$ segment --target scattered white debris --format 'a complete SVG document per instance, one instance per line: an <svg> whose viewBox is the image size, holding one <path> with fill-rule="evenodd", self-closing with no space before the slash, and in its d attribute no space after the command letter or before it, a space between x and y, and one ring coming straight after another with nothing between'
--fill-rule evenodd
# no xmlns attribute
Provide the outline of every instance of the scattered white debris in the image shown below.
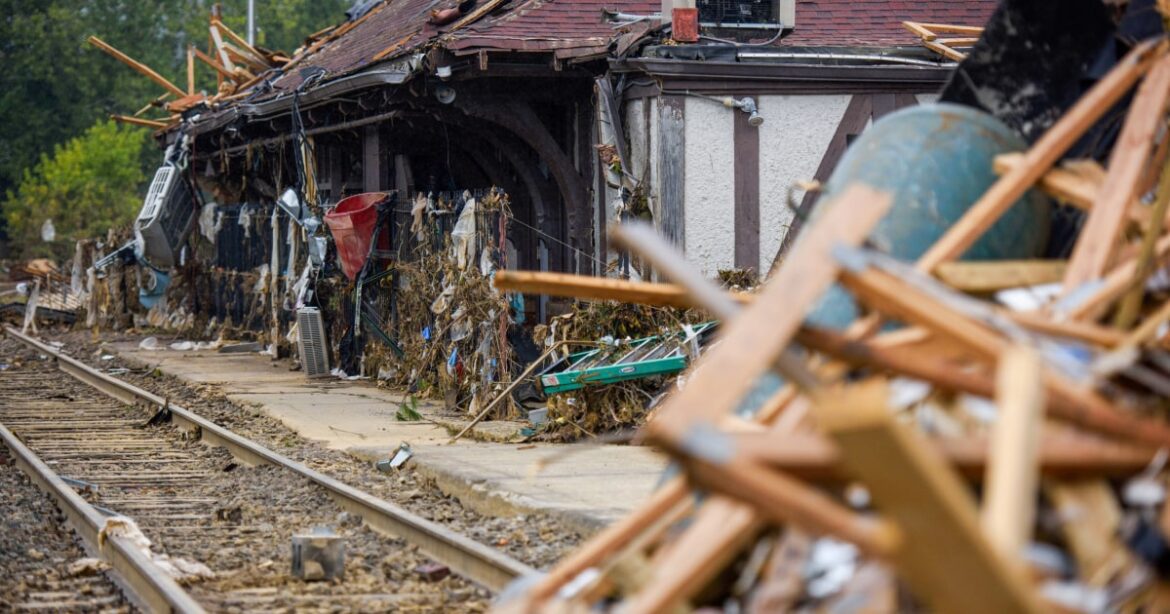
<svg viewBox="0 0 1170 614"><path fill-rule="evenodd" d="M152 542L144 535L133 519L123 516L115 516L106 519L105 523L98 535L99 546L104 544L109 538L116 537L126 540L143 555L148 557L165 572L179 582L187 582L215 578L214 572L204 564L162 554L156 554L151 551Z"/></svg>

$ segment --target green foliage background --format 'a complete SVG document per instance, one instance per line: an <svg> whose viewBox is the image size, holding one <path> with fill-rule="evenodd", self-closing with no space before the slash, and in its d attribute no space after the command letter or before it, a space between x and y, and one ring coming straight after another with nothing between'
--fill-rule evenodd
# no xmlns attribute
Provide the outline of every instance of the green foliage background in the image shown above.
<svg viewBox="0 0 1170 614"><path fill-rule="evenodd" d="M43 256L61 259L70 256L73 241L88 236L98 237L112 226L125 224L133 219L141 203L138 196L138 187L146 178L139 161L147 133L132 127L121 127L108 120L94 125L82 135L56 147L52 156L42 155L40 162L31 170L26 169L17 191L9 194L2 207L13 246L19 248L17 256L26 258ZM46 219L51 219L56 229L57 240L51 243L42 242L40 230Z"/></svg>
<svg viewBox="0 0 1170 614"><path fill-rule="evenodd" d="M162 93L156 85L84 42L89 35L94 34L184 87L186 46L191 42L206 50L208 17L213 3L203 0L0 0L0 196L19 191L18 185L48 152L115 113L131 114ZM353 0L256 0L258 45L291 52L300 46L305 36L331 24L342 22ZM226 0L221 2L225 23L243 36L246 28L246 0ZM139 172L142 182L161 161L161 154L149 142L147 129L136 128L142 134ZM199 87L214 91L214 76L205 66L198 67ZM3 227L0 223L0 253L4 252Z"/></svg>

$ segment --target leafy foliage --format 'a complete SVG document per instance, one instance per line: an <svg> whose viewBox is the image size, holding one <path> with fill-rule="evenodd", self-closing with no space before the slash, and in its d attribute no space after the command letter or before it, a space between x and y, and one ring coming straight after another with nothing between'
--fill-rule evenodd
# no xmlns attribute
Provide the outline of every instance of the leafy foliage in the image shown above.
<svg viewBox="0 0 1170 614"><path fill-rule="evenodd" d="M184 88L186 84L186 47L193 43L206 51L209 37L207 26L212 0L0 0L0 114L0 196L15 188L28 168L35 166L42 155L112 113L131 114L164 92L157 85L85 43L88 35L96 35ZM353 0L256 0L258 45L293 52L308 34L345 19L344 13ZM245 35L247 0L221 1L224 23L240 34ZM209 68L199 65L197 87L214 93L216 79ZM162 155L155 151L141 162L144 174L159 163Z"/></svg>
<svg viewBox="0 0 1170 614"><path fill-rule="evenodd" d="M52 156L43 155L33 171L26 170L17 191L9 191L1 209L7 221L12 245L24 257L49 256L63 258L72 252L72 240L103 235L109 228L131 222L141 203L137 187L146 179L139 161L146 135L143 131L115 125L111 120L92 125L83 135L56 147ZM47 244L41 240L40 230L45 220L51 220L57 231L57 240Z"/></svg>

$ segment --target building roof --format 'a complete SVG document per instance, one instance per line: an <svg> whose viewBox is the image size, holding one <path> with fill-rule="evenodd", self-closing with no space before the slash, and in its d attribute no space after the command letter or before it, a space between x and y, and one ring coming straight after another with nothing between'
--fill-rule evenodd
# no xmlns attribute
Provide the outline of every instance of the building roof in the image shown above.
<svg viewBox="0 0 1170 614"><path fill-rule="evenodd" d="M882 47L919 44L919 39L901 26L903 21L957 25L981 26L989 19L997 4L996 0L938 0L920 1L898 0L796 0L796 28L782 39L783 46L855 46Z"/></svg>
<svg viewBox="0 0 1170 614"><path fill-rule="evenodd" d="M602 19L603 9L644 16L660 12L661 0L507 0L481 19L456 29L454 24L437 27L429 23L431 10L454 6L458 0L386 0L355 21L340 26L333 35L310 47L294 69L274 81L274 93L291 92L301 81L300 68L317 67L325 69L327 81L406 54L438 46L460 55L479 51L546 52L563 59L603 56L619 30ZM963 25L982 25L995 9L996 0L796 0L796 27L773 45L778 46L852 46L885 47L918 44L918 40L901 26L902 20ZM477 8L492 0L478 0Z"/></svg>

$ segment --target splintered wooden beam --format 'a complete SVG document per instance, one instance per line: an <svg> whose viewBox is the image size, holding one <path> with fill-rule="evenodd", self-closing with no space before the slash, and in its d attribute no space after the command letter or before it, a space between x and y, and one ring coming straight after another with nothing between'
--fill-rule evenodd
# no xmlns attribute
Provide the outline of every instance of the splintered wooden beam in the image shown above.
<svg viewBox="0 0 1170 614"><path fill-rule="evenodd" d="M527 603L520 609L531 612L542 611L541 603L550 598L564 585L588 569L596 567L623 548L626 543L635 539L657 519L684 501L690 494L688 484L681 475L670 480L656 491L642 504L630 514L607 527L559 561L530 588L522 599Z"/></svg>
<svg viewBox="0 0 1170 614"><path fill-rule="evenodd" d="M236 33L220 20L214 20L213 25L219 30L221 34L234 42L242 52L251 56L257 61L267 66L269 64L265 55Z"/></svg>
<svg viewBox="0 0 1170 614"><path fill-rule="evenodd" d="M975 502L956 473L910 428L897 423L886 405L888 388L875 382L839 395L821 397L816 415L819 422L839 447L845 468L864 483L880 512L895 523L905 536L891 556L900 575L929 609L942 612L980 614L988 612L1043 612L1021 569L1002 557L981 534Z"/></svg>
<svg viewBox="0 0 1170 614"><path fill-rule="evenodd" d="M1106 179L1082 229L1074 248L1064 282L1064 291L1068 293L1086 283L1100 278L1106 271L1112 259L1131 204L1138 196L1139 181L1145 174L1156 133L1164 121L1164 114L1170 99L1170 54L1162 54L1138 89L1110 158Z"/></svg>
<svg viewBox="0 0 1170 614"><path fill-rule="evenodd" d="M122 123L158 129L162 129L167 128L170 124L166 122L141 118L137 117L113 114L115 115L110 115L110 119Z"/></svg>
<svg viewBox="0 0 1170 614"><path fill-rule="evenodd" d="M969 26L953 24L929 23L917 22L919 26L923 27L933 33L960 34L979 36L983 33L984 29L982 26Z"/></svg>
<svg viewBox="0 0 1170 614"><path fill-rule="evenodd" d="M999 260L995 261L959 261L942 263L934 272L937 277L948 285L960 291L985 293L1010 288L1030 286L1058 282L1063 278L1067 263L1063 260Z"/></svg>
<svg viewBox="0 0 1170 614"><path fill-rule="evenodd" d="M1156 40L1138 45L1113 68L1109 73L1079 99L1024 155L1024 162L997 180L968 210L918 261L918 268L929 273L943 262L957 259L989 229L1037 180L1041 178L1081 135L1112 107L1150 67L1156 56L1153 51L1163 49Z"/></svg>
<svg viewBox="0 0 1170 614"><path fill-rule="evenodd" d="M589 300L614 300L624 302L686 308L694 306L694 302L687 295L685 289L678 285L646 282L634 282L609 278L547 272L499 270L495 274L493 283L497 289L515 292L567 297ZM738 302L746 304L751 301L751 295L744 293L732 293L732 297Z"/></svg>
<svg viewBox="0 0 1170 614"><path fill-rule="evenodd" d="M195 57L193 45L189 45L186 58L187 58L187 85L188 87L187 94L192 95L196 93Z"/></svg>
<svg viewBox="0 0 1170 614"><path fill-rule="evenodd" d="M1117 575L1130 565L1129 550L1120 540L1122 511L1109 483L1103 480L1078 480L1046 483L1044 487L1045 494L1056 510L1058 518L1062 519L1061 529L1077 564L1078 576L1085 584L1094 587L1102 587L1116 579Z"/></svg>
<svg viewBox="0 0 1170 614"><path fill-rule="evenodd" d="M1114 478L1131 477L1149 465L1158 452L1153 448L1141 448L1070 430L1045 435L1037 443L1036 462L1045 477L1060 479ZM840 450L834 443L820 434L806 433L779 434L770 431L727 434L728 438L737 453L766 466L775 468L804 481L832 483L849 481L849 474L842 469ZM997 460L998 451L993 450L984 437L930 437L927 441L932 449L966 479L972 482L987 481L989 466Z"/></svg>
<svg viewBox="0 0 1170 614"><path fill-rule="evenodd" d="M1113 269L1101 280L1099 285L1086 297L1080 300L1060 315L1070 320L1095 320L1101 317L1117 299L1123 295L1135 282L1136 273L1138 269L1137 257L1127 259ZM1170 254L1170 235L1164 235L1155 243L1153 259L1160 260Z"/></svg>
<svg viewBox="0 0 1170 614"><path fill-rule="evenodd" d="M192 48L196 58L215 70L219 76L230 79L234 79L235 76L223 66L221 65L205 53L197 48Z"/></svg>
<svg viewBox="0 0 1170 614"><path fill-rule="evenodd" d="M946 58L957 62L961 62L966 58L966 54L953 49L946 45L940 42L923 40L922 43L926 48L940 54Z"/></svg>
<svg viewBox="0 0 1170 614"><path fill-rule="evenodd" d="M91 36L86 40L92 45L130 67L176 96L183 97L187 93L146 65L133 59L95 36Z"/></svg>
<svg viewBox="0 0 1170 614"><path fill-rule="evenodd" d="M765 525L760 514L750 506L724 496L713 495L704 502L683 534L673 541L670 552L655 567L653 575L642 589L627 599L621 609L628 614L652 614L671 611L685 603L702 590L736 557L758 538Z"/></svg>
<svg viewBox="0 0 1170 614"><path fill-rule="evenodd" d="M681 441L693 423L704 421L713 422L721 416L730 414L763 374L773 369L784 358L793 336L802 324L806 312L837 278L841 267L830 254L838 244L859 245L889 209L891 199L889 195L862 185L852 185L836 200L826 203L821 216L805 233L780 268L764 286L750 306L740 309L717 288L709 291L723 296L695 297L706 307L730 303L730 308L722 307L711 311L717 318L740 310L740 315L725 323L719 336L721 342L710 349L697 361L687 386L666 399L658 413L658 418L647 425L648 437L660 441ZM664 273L674 267L676 275L686 275L686 266L679 267L678 255L657 254L651 264ZM645 256L646 238L639 238L644 245L631 245L626 238L621 239L626 248ZM706 295L709 282L695 279ZM675 279L692 291L688 281Z"/></svg>
<svg viewBox="0 0 1170 614"><path fill-rule="evenodd" d="M1165 227L1164 220L1170 207L1170 166L1165 166L1160 174L1156 191L1156 200L1152 209L1150 223L1145 227L1135 265L1134 284L1123 297L1117 310L1114 321L1116 327L1124 330L1132 327L1141 309L1145 293L1145 282L1155 266L1154 253L1157 242ZM1165 141L1170 142L1170 138L1166 138Z"/></svg>
<svg viewBox="0 0 1170 614"><path fill-rule="evenodd" d="M1044 192L1064 203L1085 211L1091 211L1094 202L1098 200L1106 175L1105 169L1094 160L1088 159L1065 161L1060 167L1052 168L1040 178L1036 184ZM1014 170L1025 162L1023 153L1014 152L996 155L993 161L993 171L999 175L1004 175ZM1132 223L1142 223L1149 217L1145 207L1135 199L1129 206L1127 216Z"/></svg>
<svg viewBox="0 0 1170 614"><path fill-rule="evenodd" d="M213 21L209 28L209 32L212 38L214 47L218 54L221 65L230 73L234 75L236 67L232 62L224 46L224 42L219 30Z"/></svg>
<svg viewBox="0 0 1170 614"><path fill-rule="evenodd" d="M932 41L936 39L937 35L922 24L918 22L907 21L903 21L902 24L904 28L924 41Z"/></svg>
<svg viewBox="0 0 1170 614"><path fill-rule="evenodd" d="M489 0L472 11L461 18L448 28L443 35L449 35L478 20L503 4L505 0Z"/></svg>
<svg viewBox="0 0 1170 614"><path fill-rule="evenodd" d="M847 271L842 273L842 281L858 298L877 310L911 324L917 324L960 343L992 365L1009 345L1001 334L979 322L953 311L941 302L902 280L882 271L868 269L864 271ZM1151 446L1170 446L1170 426L1158 420L1142 417L1116 408L1093 390L1054 372L1045 372L1046 390L1052 401L1048 406L1050 415L1102 434Z"/></svg>
<svg viewBox="0 0 1170 614"><path fill-rule="evenodd" d="M993 427L982 514L984 535L1008 560L1021 560L1032 535L1036 509L1035 494L1039 479L1039 445L1044 413L1045 398L1042 361L1035 350L1025 346L1013 346L1001 357L997 372L997 417Z"/></svg>

